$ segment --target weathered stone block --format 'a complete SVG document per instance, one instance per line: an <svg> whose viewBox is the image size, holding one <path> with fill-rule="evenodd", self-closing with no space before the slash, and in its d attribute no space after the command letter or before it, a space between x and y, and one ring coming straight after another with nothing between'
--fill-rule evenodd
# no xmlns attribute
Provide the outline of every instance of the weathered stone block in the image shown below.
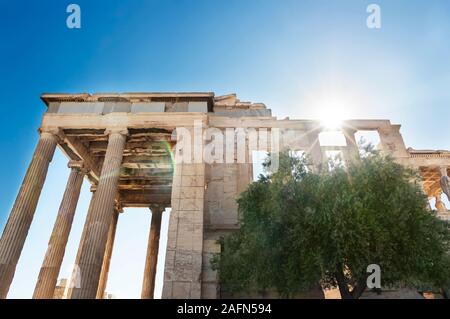
<svg viewBox="0 0 450 319"><path fill-rule="evenodd" d="M224 176L225 180L226 180L230 178L232 179L236 177L237 175L237 165L239 164L231 164L233 165L228 165L224 171Z"/></svg>
<svg viewBox="0 0 450 319"><path fill-rule="evenodd" d="M208 109L207 102L189 102L188 107L188 112L196 112L207 113L208 111Z"/></svg>
<svg viewBox="0 0 450 319"><path fill-rule="evenodd" d="M136 113L155 112L165 112L165 102L145 102L141 103L132 103L131 110L132 113Z"/></svg>
<svg viewBox="0 0 450 319"><path fill-rule="evenodd" d="M203 259L202 257L203 255L201 251L199 252L193 252L192 255L192 259L193 275L194 273L193 278L195 280L200 280L201 278L201 273L203 266Z"/></svg>
<svg viewBox="0 0 450 319"><path fill-rule="evenodd" d="M205 252L216 253L220 253L221 249L221 247L219 243L218 244L217 239L205 239L203 242L203 251Z"/></svg>
<svg viewBox="0 0 450 319"><path fill-rule="evenodd" d="M177 241L176 241L178 249L187 250L191 251L193 247L193 224L180 224L178 227Z"/></svg>
<svg viewBox="0 0 450 319"><path fill-rule="evenodd" d="M175 169L172 182L172 187L181 187L181 172L180 175L176 175L177 169Z"/></svg>
<svg viewBox="0 0 450 319"><path fill-rule="evenodd" d="M202 269L202 282L215 282L218 280L218 276L217 271L213 270L210 265L211 256L208 256L208 258L204 258L207 260L204 260L204 266Z"/></svg>
<svg viewBox="0 0 450 319"><path fill-rule="evenodd" d="M217 299L218 297L218 292L217 285L216 283L202 282L202 289L201 298L206 299Z"/></svg>
<svg viewBox="0 0 450 319"><path fill-rule="evenodd" d="M174 199L179 199L181 194L181 187L173 186L172 187L171 200L174 201Z"/></svg>
<svg viewBox="0 0 450 319"><path fill-rule="evenodd" d="M195 282L191 283L191 287L190 298L195 299L200 299L201 297L201 282L199 281L200 282Z"/></svg>
<svg viewBox="0 0 450 319"><path fill-rule="evenodd" d="M183 164L182 171L181 169L181 174L184 176L204 176L205 174L205 165L203 164L198 164L192 163L194 164Z"/></svg>
<svg viewBox="0 0 450 319"><path fill-rule="evenodd" d="M179 204L179 210L187 210L202 211L203 209L203 202L204 202L203 198L181 198Z"/></svg>
<svg viewBox="0 0 450 319"><path fill-rule="evenodd" d="M175 102L177 103L173 103L171 110L174 112L187 112L188 110L188 102Z"/></svg>
<svg viewBox="0 0 450 319"><path fill-rule="evenodd" d="M191 283L189 282L184 282L175 281L173 284L172 298L177 299L186 299L191 298Z"/></svg>
<svg viewBox="0 0 450 319"><path fill-rule="evenodd" d="M60 104L59 102L50 102L48 105L47 113L58 113L59 108Z"/></svg>
<svg viewBox="0 0 450 319"><path fill-rule="evenodd" d="M178 230L178 220L175 221L175 222L171 220L170 224L169 225L168 234L167 245L167 249L175 249L177 244Z"/></svg>
<svg viewBox="0 0 450 319"><path fill-rule="evenodd" d="M173 211L178 212L180 209L180 203L181 199L179 198L172 198L171 202L172 210Z"/></svg>
<svg viewBox="0 0 450 319"><path fill-rule="evenodd" d="M104 102L86 102L82 103L76 102L62 102L59 108L58 113L67 114L85 114L89 113L96 114L102 114L104 106Z"/></svg>
<svg viewBox="0 0 450 319"><path fill-rule="evenodd" d="M192 281L193 279L192 274L193 268L192 253L179 250L177 250L175 261L174 275L173 280L176 281Z"/></svg>
<svg viewBox="0 0 450 319"><path fill-rule="evenodd" d="M236 181L234 180L232 181L230 181L224 184L223 188L225 193L231 193L235 198L235 196L237 193L237 188Z"/></svg>
<svg viewBox="0 0 450 319"><path fill-rule="evenodd" d="M203 248L203 224L194 224L193 239L192 238L193 241L192 250L198 252L202 252Z"/></svg>
<svg viewBox="0 0 450 319"><path fill-rule="evenodd" d="M224 164L216 164L210 166L210 177L212 181L216 181L215 180L219 181L223 179L224 175Z"/></svg>
<svg viewBox="0 0 450 319"><path fill-rule="evenodd" d="M203 224L204 220L204 217L202 211L180 211L179 214L179 222L182 223L186 224L187 223L199 224Z"/></svg>
<svg viewBox="0 0 450 319"><path fill-rule="evenodd" d="M204 177L194 176L182 176L182 180L181 185L182 187L191 186L200 186L204 187L205 183Z"/></svg>
<svg viewBox="0 0 450 319"><path fill-rule="evenodd" d="M173 269L175 264L175 250L171 249L167 249L166 251L165 262L165 268L166 270L171 269Z"/></svg>
<svg viewBox="0 0 450 319"><path fill-rule="evenodd" d="M125 102L106 102L104 103L103 114L106 114L116 112L122 112L127 113L131 111L131 103Z"/></svg>
<svg viewBox="0 0 450 319"><path fill-rule="evenodd" d="M173 286L173 282L171 281L164 281L163 285L162 294L162 299L168 299L172 298Z"/></svg>
<svg viewBox="0 0 450 319"><path fill-rule="evenodd" d="M205 191L205 188L203 187L187 187L189 186L181 188L180 191L180 198L191 199L203 199Z"/></svg>
<svg viewBox="0 0 450 319"><path fill-rule="evenodd" d="M165 268L164 273L164 281L170 282L174 281L176 277L175 276L175 269L173 268L169 269Z"/></svg>

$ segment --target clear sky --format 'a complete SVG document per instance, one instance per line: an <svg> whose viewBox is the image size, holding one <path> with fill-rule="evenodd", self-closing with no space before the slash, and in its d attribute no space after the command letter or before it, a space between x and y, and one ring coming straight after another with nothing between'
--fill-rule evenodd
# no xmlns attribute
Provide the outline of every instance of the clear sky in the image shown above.
<svg viewBox="0 0 450 319"><path fill-rule="evenodd" d="M4 226L37 141L37 131L45 106L38 98L42 92L213 91L219 94L237 93L241 100L264 102L279 118L317 118L331 109L348 118L386 118L402 125L402 133L407 145L416 148L450 149L450 2L446 0L370 0L311 0L307 1L231 0L136 0L128 1L72 0L0 1L0 81L2 116L0 131L1 162L0 207L0 230ZM58 151L50 168L48 178L10 292L11 297L31 297L68 174L65 159ZM141 209L128 209L120 218L108 290L120 297L139 297L151 213ZM62 271L66 271L73 262L90 194L86 182L83 189ZM382 23L381 29L369 29L366 25L366 6L371 3L380 4ZM66 24L66 8L71 2L81 6L81 29L67 29Z"/></svg>

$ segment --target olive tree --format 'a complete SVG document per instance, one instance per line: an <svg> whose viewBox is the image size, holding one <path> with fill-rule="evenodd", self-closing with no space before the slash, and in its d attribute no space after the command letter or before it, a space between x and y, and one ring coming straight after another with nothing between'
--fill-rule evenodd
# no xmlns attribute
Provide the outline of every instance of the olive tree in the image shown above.
<svg viewBox="0 0 450 319"><path fill-rule="evenodd" d="M381 282L384 287L398 285L417 287L422 286L441 287L447 283L450 277L449 239L450 235L448 225L434 216L427 208L427 199L422 191L415 172L370 149L362 158L352 161L345 166L339 165L316 172L309 169L307 157L294 157L288 151L280 154L278 171L266 176L261 175L239 198L240 229L221 239L222 253L213 258L212 265L218 269L222 288L230 292L277 290L284 297L293 297L297 292L308 291L319 283L324 287L338 287L343 298L359 298L366 288L367 270L368 265L375 264L381 268ZM266 167L270 164L267 158Z"/></svg>

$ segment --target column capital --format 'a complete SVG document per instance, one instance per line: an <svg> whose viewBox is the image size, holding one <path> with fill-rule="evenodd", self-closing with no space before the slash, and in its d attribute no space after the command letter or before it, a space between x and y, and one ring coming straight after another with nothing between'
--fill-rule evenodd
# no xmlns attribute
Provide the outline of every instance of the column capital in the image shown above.
<svg viewBox="0 0 450 319"><path fill-rule="evenodd" d="M81 173L86 174L89 172L89 168L87 167L83 161L79 161L71 160L68 163L68 168L74 169L78 169Z"/></svg>
<svg viewBox="0 0 450 319"><path fill-rule="evenodd" d="M448 176L447 169L449 168L446 166L441 166L439 167L441 175L442 176Z"/></svg>
<svg viewBox="0 0 450 319"><path fill-rule="evenodd" d="M117 210L117 213L123 213L124 211L122 203L120 201L116 200L115 203L114 208L116 212Z"/></svg>
<svg viewBox="0 0 450 319"><path fill-rule="evenodd" d="M106 128L105 130L105 134L109 135L116 134L120 134L126 136L130 133L126 127L112 127L110 128Z"/></svg>
<svg viewBox="0 0 450 319"><path fill-rule="evenodd" d="M64 136L63 132L60 128L56 127L51 127L53 128L40 128L39 127L38 132L41 137L48 137L52 138L58 143L63 140L64 140Z"/></svg>
<svg viewBox="0 0 450 319"><path fill-rule="evenodd" d="M152 213L161 213L165 210L166 206L162 204L151 204L149 205L149 209L150 209Z"/></svg>

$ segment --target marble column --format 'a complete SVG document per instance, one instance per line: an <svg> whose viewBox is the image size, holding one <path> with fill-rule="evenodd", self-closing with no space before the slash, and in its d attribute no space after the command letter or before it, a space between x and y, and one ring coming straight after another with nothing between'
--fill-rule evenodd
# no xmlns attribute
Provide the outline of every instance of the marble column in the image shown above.
<svg viewBox="0 0 450 319"><path fill-rule="evenodd" d="M159 250L159 244L161 224L162 214L165 208L161 205L151 205L150 208L152 213L151 224L148 243L146 259L142 289L141 295L141 299L153 299L154 297L155 280L157 267L158 254Z"/></svg>
<svg viewBox="0 0 450 319"><path fill-rule="evenodd" d="M108 234L108 239L107 239L105 255L104 255L102 267L97 293L96 299L103 299L107 283L110 265L114 243L117 225L119 214L119 210L115 207L113 215L113 219L110 226Z"/></svg>
<svg viewBox="0 0 450 319"><path fill-rule="evenodd" d="M74 268L72 272L71 277L68 284L66 299L70 299L73 293L73 291L80 288L80 283L79 285L80 278L79 265L82 247L85 238L89 223L89 218L92 214L91 213L94 201L95 195L96 187L91 187L92 194L85 221L82 232L80 240L78 247L77 254L75 259Z"/></svg>
<svg viewBox="0 0 450 319"><path fill-rule="evenodd" d="M112 130L108 132L109 136L107 149L97 189L88 223L85 237L82 244L79 264L80 276L80 288L73 290L71 298L76 299L96 299L102 266L105 253L109 229L113 218L114 204L123 156L123 152L126 142L127 130Z"/></svg>
<svg viewBox="0 0 450 319"><path fill-rule="evenodd" d="M67 242L71 229L85 172L80 162L70 162L69 166L71 170L65 191L48 245L47 251L42 265L40 271L37 283L34 291L33 298L38 299L52 299L63 259Z"/></svg>
<svg viewBox="0 0 450 319"><path fill-rule="evenodd" d="M41 132L39 140L31 162L28 169L3 232L0 242L0 298L6 298L11 283L13 279L16 267L30 227L32 222L43 185L47 174L49 163L51 162L57 143L57 136L50 132Z"/></svg>

